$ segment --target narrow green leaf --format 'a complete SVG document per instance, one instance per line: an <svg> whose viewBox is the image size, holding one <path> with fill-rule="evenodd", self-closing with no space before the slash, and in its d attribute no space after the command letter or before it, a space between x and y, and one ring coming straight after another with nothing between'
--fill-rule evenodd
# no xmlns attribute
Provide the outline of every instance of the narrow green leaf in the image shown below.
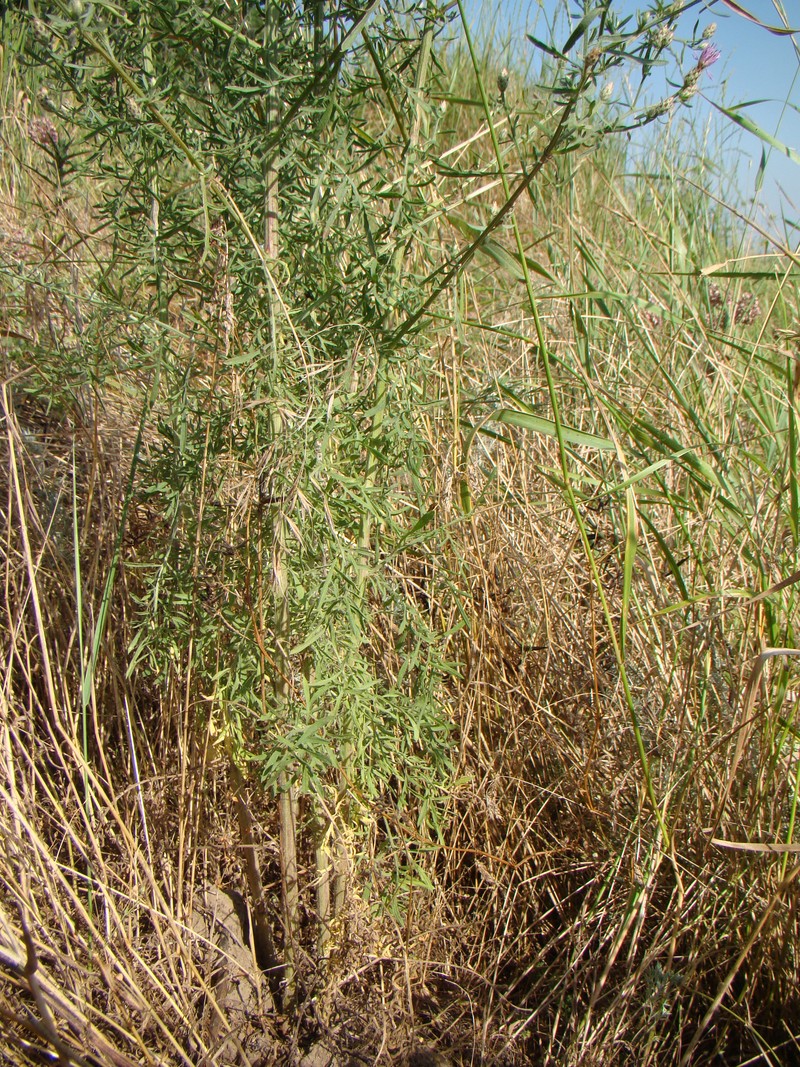
<svg viewBox="0 0 800 1067"><path fill-rule="evenodd" d="M697 482L707 491L713 486L721 492L720 500L733 511L740 512L738 506L726 496L727 488L719 474L703 459L693 451L682 447L681 443L641 415L634 419L626 418L626 424L629 432L641 445L651 448L656 447L664 453L669 452L671 458L682 457L681 466L690 471Z"/></svg>
<svg viewBox="0 0 800 1067"><path fill-rule="evenodd" d="M290 650L290 655L294 656L300 654L310 647L314 646L325 637L325 627L317 627L300 642Z"/></svg>
<svg viewBox="0 0 800 1067"><path fill-rule="evenodd" d="M430 510L423 513L414 525L408 532L407 539L410 539L415 534L426 528L431 523L435 516L435 511Z"/></svg>
<svg viewBox="0 0 800 1067"><path fill-rule="evenodd" d="M626 536L623 575L622 608L620 627L620 646L624 657L625 652L629 612L632 589L632 579L638 543L638 516L636 499L633 487L629 486L626 493L627 503L627 513Z"/></svg>
<svg viewBox="0 0 800 1067"><path fill-rule="evenodd" d="M599 5L591 10L582 18L565 43L562 49L562 53L568 53L570 50L585 33L588 28L595 19L607 9L607 5Z"/></svg>
<svg viewBox="0 0 800 1067"><path fill-rule="evenodd" d="M657 542L671 574L677 585L683 599L682 603L689 603L690 597L680 567L667 541L661 532L657 523L653 522L643 510L642 518Z"/></svg>
<svg viewBox="0 0 800 1067"><path fill-rule="evenodd" d="M797 410L794 398L794 376L796 372L791 359L787 359L788 417L789 473L789 514L792 531L795 543L800 535L800 464L798 460L798 441Z"/></svg>
<svg viewBox="0 0 800 1067"><path fill-rule="evenodd" d="M770 145L796 163L800 164L800 154L790 147L768 133L747 117L740 114L737 110L725 108L717 104L713 104L715 108L742 128L753 134L766 143Z"/></svg>
<svg viewBox="0 0 800 1067"><path fill-rule="evenodd" d="M513 400L517 407L532 414L535 414L535 408L526 402L522 396L511 388L500 379L497 379L497 386L499 391L505 396Z"/></svg>
<svg viewBox="0 0 800 1067"><path fill-rule="evenodd" d="M521 263L520 258L491 237L486 237L481 246L481 250L518 281L524 282L525 276ZM474 241L483 233L483 229L473 225L458 216L452 215L446 215L447 220L469 240ZM544 267L526 255L525 262L529 269L538 275L552 282L556 281L552 274Z"/></svg>
<svg viewBox="0 0 800 1067"><path fill-rule="evenodd" d="M554 47L544 42L530 34L526 34L527 39L536 47L541 50L559 60L566 61L568 57Z"/></svg>
<svg viewBox="0 0 800 1067"><path fill-rule="evenodd" d="M538 416L508 408L502 408L494 412L489 418L499 422L558 438L555 421ZM602 450L611 450L615 447L611 440L593 434L568 427L562 426L561 431L563 440L571 445L592 447Z"/></svg>
<svg viewBox="0 0 800 1067"><path fill-rule="evenodd" d="M608 488L604 490L607 496L619 494L628 490L629 487L639 482L688 453L689 449L685 448L672 455L655 462L630 477L617 485Z"/></svg>
<svg viewBox="0 0 800 1067"><path fill-rule="evenodd" d="M762 21L748 11L735 0L720 0L728 7L739 15L761 27L774 35L787 36L800 32L800 30L783 27L772 26Z"/></svg>
<svg viewBox="0 0 800 1067"><path fill-rule="evenodd" d="M703 269L699 272L701 278L729 278L739 280L761 280L765 279L772 280L776 279L776 274L780 269L777 265L774 270L749 270L733 269L727 270L721 269L721 265L711 265ZM687 276L695 276L695 272L688 272Z"/></svg>

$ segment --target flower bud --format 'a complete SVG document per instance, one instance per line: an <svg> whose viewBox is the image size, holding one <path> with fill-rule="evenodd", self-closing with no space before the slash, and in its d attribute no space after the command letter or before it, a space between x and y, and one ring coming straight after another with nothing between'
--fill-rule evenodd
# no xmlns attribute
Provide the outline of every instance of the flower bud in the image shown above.
<svg viewBox="0 0 800 1067"><path fill-rule="evenodd" d="M509 85L509 72L504 66L497 77L497 87L501 95L504 95Z"/></svg>
<svg viewBox="0 0 800 1067"><path fill-rule="evenodd" d="M657 49L662 50L670 45L674 37L674 28L669 25L662 25L653 30L650 38L652 43Z"/></svg>
<svg viewBox="0 0 800 1067"><path fill-rule="evenodd" d="M35 17L32 21L33 34L37 41L44 44L49 44L51 38L51 34L48 26L42 19Z"/></svg>
<svg viewBox="0 0 800 1067"><path fill-rule="evenodd" d="M647 108L644 114L646 119L651 120L659 117L672 111L676 103L676 96L670 96Z"/></svg>
<svg viewBox="0 0 800 1067"><path fill-rule="evenodd" d="M702 34L702 40L707 41L714 37L717 30L717 23L712 22L705 28Z"/></svg>
<svg viewBox="0 0 800 1067"><path fill-rule="evenodd" d="M125 101L126 105L126 109L130 118L138 122L142 120L144 116L142 109L137 99L133 96L128 96Z"/></svg>

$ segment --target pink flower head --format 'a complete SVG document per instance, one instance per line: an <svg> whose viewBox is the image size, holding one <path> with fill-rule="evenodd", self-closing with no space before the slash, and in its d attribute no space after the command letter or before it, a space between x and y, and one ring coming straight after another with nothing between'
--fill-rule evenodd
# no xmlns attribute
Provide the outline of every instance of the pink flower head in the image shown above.
<svg viewBox="0 0 800 1067"><path fill-rule="evenodd" d="M716 62L720 58L721 54L720 50L713 44L708 44L703 49L698 59L697 66L697 70L705 70Z"/></svg>

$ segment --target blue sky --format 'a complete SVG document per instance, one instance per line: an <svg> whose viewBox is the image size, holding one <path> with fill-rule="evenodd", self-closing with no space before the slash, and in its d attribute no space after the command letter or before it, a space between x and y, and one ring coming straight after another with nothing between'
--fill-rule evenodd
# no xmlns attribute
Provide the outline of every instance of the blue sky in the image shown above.
<svg viewBox="0 0 800 1067"><path fill-rule="evenodd" d="M745 204L756 196L756 180L764 151L766 155L766 168L754 211L761 222L784 234L783 218L800 226L800 166L750 133L731 126L725 118L714 111L710 101L732 108L749 101L764 100L742 112L767 132L800 154L800 36L776 36L731 10L722 0L707 0L683 14L677 26L676 39L691 39L696 24L701 32L710 22L718 25L713 41L723 54L718 63L702 76L702 100L695 99L690 113L699 130L718 120L720 128L713 141L720 137L727 147L724 166L734 169ZM555 44L561 45L568 11L574 15L584 7L580 0L473 0L468 5L470 22L484 28L493 23L499 40L512 36L519 43L526 28L547 41L547 27L555 22L561 31L555 34ZM792 28L800 29L800 0L777 1L769 0L736 0L739 5L770 26L785 25L781 10ZM623 15L647 6L634 0L617 0L613 7ZM788 228L789 239L797 246L800 230ZM687 58L684 69L692 64Z"/></svg>

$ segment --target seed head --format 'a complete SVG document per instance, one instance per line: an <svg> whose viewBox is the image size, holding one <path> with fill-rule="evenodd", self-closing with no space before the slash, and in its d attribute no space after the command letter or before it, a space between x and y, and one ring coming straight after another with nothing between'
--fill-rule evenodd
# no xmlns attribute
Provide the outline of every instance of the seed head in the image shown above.
<svg viewBox="0 0 800 1067"><path fill-rule="evenodd" d="M757 297L749 292L743 292L737 301L734 310L734 323L745 325L750 325L758 319L761 315L761 308Z"/></svg>

